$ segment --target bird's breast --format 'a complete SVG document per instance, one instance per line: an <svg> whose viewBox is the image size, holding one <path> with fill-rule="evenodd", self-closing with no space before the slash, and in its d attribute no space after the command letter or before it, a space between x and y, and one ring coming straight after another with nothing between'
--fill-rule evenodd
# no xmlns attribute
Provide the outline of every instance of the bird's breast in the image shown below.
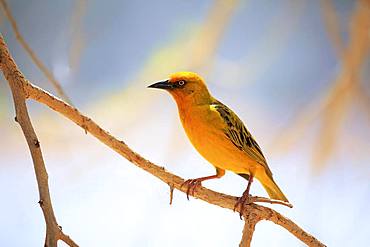
<svg viewBox="0 0 370 247"><path fill-rule="evenodd" d="M216 112L211 111L208 106L201 106L183 112L179 112L182 123L188 138L199 153L214 166L219 168L233 171L239 173L245 173L248 168L248 163L251 163L246 155L234 146L225 134L224 130L225 124Z"/></svg>

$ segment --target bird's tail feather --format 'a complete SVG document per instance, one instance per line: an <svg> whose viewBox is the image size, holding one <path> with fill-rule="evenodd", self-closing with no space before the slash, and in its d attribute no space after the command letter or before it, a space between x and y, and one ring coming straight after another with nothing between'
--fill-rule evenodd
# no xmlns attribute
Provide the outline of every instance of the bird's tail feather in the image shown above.
<svg viewBox="0 0 370 247"><path fill-rule="evenodd" d="M265 183L262 183L263 186L266 191L271 199L273 199L280 200L285 202L289 202L285 195L283 193L278 186L271 177L266 181L263 182Z"/></svg>
<svg viewBox="0 0 370 247"><path fill-rule="evenodd" d="M265 172L262 176L259 176L257 177L258 179L261 183L271 199L273 199L280 200L285 202L289 202L285 195L283 193L278 186L274 181L272 177L267 175ZM248 174L246 174L236 173L249 181L250 177Z"/></svg>

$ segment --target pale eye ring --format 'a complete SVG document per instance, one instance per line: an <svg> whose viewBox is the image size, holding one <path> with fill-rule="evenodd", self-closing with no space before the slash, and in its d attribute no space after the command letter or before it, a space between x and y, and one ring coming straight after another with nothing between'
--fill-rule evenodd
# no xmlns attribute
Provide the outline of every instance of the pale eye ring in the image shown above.
<svg viewBox="0 0 370 247"><path fill-rule="evenodd" d="M180 80L179 82L178 80L178 85L181 86L182 86L186 83L185 82L184 80Z"/></svg>

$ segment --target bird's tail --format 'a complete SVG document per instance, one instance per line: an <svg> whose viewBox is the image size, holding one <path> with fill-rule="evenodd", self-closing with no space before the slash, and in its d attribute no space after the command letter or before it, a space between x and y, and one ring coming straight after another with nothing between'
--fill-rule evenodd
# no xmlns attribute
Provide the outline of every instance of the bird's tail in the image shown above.
<svg viewBox="0 0 370 247"><path fill-rule="evenodd" d="M283 193L278 186L274 181L272 177L271 177L266 174L264 174L263 179L260 180L264 188L268 194L271 199L273 199L280 200L285 202L289 202L285 195Z"/></svg>

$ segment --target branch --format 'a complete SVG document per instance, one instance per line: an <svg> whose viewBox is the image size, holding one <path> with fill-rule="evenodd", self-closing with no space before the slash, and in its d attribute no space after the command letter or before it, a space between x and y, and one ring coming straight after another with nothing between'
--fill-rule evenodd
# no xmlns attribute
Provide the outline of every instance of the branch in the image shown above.
<svg viewBox="0 0 370 247"><path fill-rule="evenodd" d="M25 40L18 29L16 21L11 12L6 0L0 0L0 4L4 11L7 18L8 19L15 34L16 38L25 50L32 60L45 76L51 83L58 95L71 105L71 101L70 99L64 91L61 85L47 68L37 56Z"/></svg>
<svg viewBox="0 0 370 247"><path fill-rule="evenodd" d="M40 143L34 130L29 116L26 104L26 94L23 82L25 79L22 73L18 69L14 61L11 57L2 37L0 38L0 54L1 68L8 82L12 92L16 115L15 119L20 125L30 150L33 161L39 192L39 204L43 212L46 225L46 232L45 247L52 247L57 246L57 242L60 238L71 246L78 246L70 238L63 233L57 222L53 211L48 184L48 175L45 166L41 150Z"/></svg>
<svg viewBox="0 0 370 247"><path fill-rule="evenodd" d="M72 106L53 96L49 93L34 85L25 79L14 63L11 58L5 60L1 58L1 67L8 80L10 79L14 84L18 85L18 89L24 92L24 96L46 105L55 111L61 114L75 123L94 136L113 150L140 168L146 171L166 183L170 185L170 187L186 193L187 188L181 186L185 180L165 170L165 168L158 166L147 160L129 148L124 142L117 139L99 126L91 119L85 116ZM313 236L306 232L293 222L272 209L253 203L246 205L246 213L251 216L244 215L245 220L251 217L258 217L258 220L268 220L285 228L303 242L310 246L325 246ZM223 208L233 210L237 201L236 197L213 191L199 185L194 193L194 197ZM0 43L0 54L8 56L9 55L5 44L1 36ZM14 77L8 79L9 75L19 75ZM258 201L259 197L255 197L254 201ZM245 229L245 235L249 232Z"/></svg>
<svg viewBox="0 0 370 247"><path fill-rule="evenodd" d="M338 16L333 3L332 0L321 0L320 3L321 7L321 11L323 16L325 26L328 32L329 37L331 40L333 47L339 58L343 59L344 58L344 54L345 46L343 41L341 37L341 28L340 28Z"/></svg>
<svg viewBox="0 0 370 247"><path fill-rule="evenodd" d="M239 246L242 247L250 247L253 235L255 229L255 225L262 219L257 215L251 213L253 212L247 212L247 215L243 216L245 217L245 224L243 229L242 238L241 242Z"/></svg>
<svg viewBox="0 0 370 247"><path fill-rule="evenodd" d="M79 66L83 50L86 46L87 37L86 36L83 29L83 20L86 15L87 6L88 4L87 0L78 0L74 2L73 11L70 20L70 35L72 39L70 48L69 53L69 60L70 68L72 69L72 73L76 72Z"/></svg>

